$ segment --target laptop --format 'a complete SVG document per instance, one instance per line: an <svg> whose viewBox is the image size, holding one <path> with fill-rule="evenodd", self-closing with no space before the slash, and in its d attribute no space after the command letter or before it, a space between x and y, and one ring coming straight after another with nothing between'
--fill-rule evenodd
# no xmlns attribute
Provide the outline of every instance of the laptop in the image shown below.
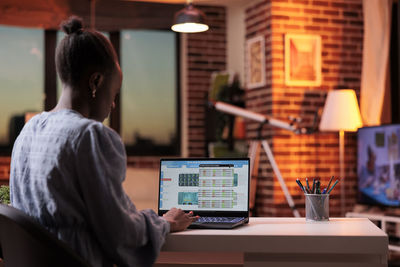
<svg viewBox="0 0 400 267"><path fill-rule="evenodd" d="M249 158L178 158L174 159L160 159L159 191L158 202L158 214L161 216L173 207L180 208L186 212L193 211L194 215L200 215L199 220L191 224L188 228L230 229L249 222L249 197L250 165Z"/></svg>

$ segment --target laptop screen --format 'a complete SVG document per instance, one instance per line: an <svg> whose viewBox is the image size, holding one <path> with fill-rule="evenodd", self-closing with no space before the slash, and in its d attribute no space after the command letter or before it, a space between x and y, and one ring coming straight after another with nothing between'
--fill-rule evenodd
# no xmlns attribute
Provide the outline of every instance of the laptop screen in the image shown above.
<svg viewBox="0 0 400 267"><path fill-rule="evenodd" d="M174 207L184 210L203 211L235 211L248 212L249 190L249 159L162 159L160 169L159 211L166 211Z"/></svg>

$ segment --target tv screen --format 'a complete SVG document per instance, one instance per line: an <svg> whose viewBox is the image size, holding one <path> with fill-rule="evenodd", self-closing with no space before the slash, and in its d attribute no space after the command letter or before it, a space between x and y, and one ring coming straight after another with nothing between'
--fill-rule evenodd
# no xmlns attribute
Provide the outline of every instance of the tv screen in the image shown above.
<svg viewBox="0 0 400 267"><path fill-rule="evenodd" d="M360 128L358 131L358 160L357 168L358 172L359 202L365 204L374 204L388 206L400 206L400 125L385 125L381 126Z"/></svg>

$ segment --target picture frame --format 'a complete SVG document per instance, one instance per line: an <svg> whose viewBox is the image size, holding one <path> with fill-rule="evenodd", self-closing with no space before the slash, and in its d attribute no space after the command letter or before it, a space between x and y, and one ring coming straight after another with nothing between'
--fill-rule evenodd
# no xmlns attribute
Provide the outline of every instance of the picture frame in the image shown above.
<svg viewBox="0 0 400 267"><path fill-rule="evenodd" d="M208 96L209 100L217 100L217 96L224 86L228 86L232 84L234 79L234 73L231 71L214 71L211 75L210 87L209 94Z"/></svg>
<svg viewBox="0 0 400 267"><path fill-rule="evenodd" d="M246 63L247 74L246 85L247 89L252 89L265 86L266 85L265 60L265 40L263 36L256 36L246 41L246 56L247 58Z"/></svg>
<svg viewBox="0 0 400 267"><path fill-rule="evenodd" d="M290 86L321 86L321 36L317 35L297 34L285 34L285 85Z"/></svg>

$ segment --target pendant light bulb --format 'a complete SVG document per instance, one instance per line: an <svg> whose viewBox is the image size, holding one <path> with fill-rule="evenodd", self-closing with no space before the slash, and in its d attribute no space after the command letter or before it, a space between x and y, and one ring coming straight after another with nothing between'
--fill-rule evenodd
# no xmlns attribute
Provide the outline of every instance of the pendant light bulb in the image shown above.
<svg viewBox="0 0 400 267"><path fill-rule="evenodd" d="M192 1L189 0L184 8L176 13L174 19L174 25L172 25L171 29L176 32L187 33L194 33L208 31L209 27L205 22L205 15L202 11L198 9L193 6Z"/></svg>

